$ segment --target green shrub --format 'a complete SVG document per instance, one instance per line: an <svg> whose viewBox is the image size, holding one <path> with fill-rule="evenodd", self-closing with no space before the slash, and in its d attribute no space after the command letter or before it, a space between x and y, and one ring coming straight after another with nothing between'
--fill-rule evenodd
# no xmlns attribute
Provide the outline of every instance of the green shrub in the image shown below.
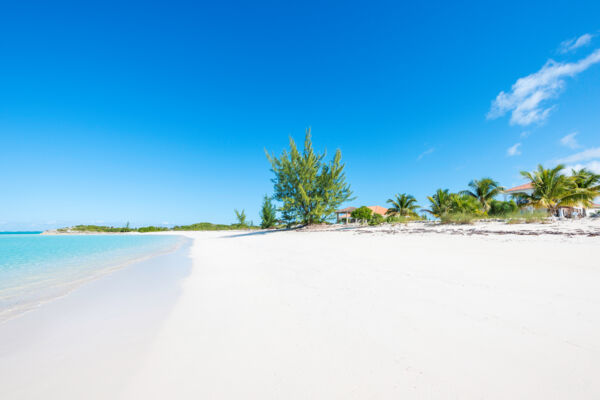
<svg viewBox="0 0 600 400"><path fill-rule="evenodd" d="M265 194L260 214L261 218L261 228L271 228L275 226L277 222L276 211L276 207L272 203L271 198Z"/></svg>
<svg viewBox="0 0 600 400"><path fill-rule="evenodd" d="M137 231L141 233L154 232L168 231L170 229L166 227L147 226L145 227L140 227L136 229Z"/></svg>
<svg viewBox="0 0 600 400"><path fill-rule="evenodd" d="M356 220L363 221L370 221L372 217L373 211L369 208L365 206L362 206L351 212L351 217Z"/></svg>
<svg viewBox="0 0 600 400"><path fill-rule="evenodd" d="M373 213L373 214L369 222L369 225L379 225L385 222L385 218L381 215L377 213Z"/></svg>
<svg viewBox="0 0 600 400"><path fill-rule="evenodd" d="M110 227L106 226L88 225L77 225L70 228L72 231L83 232L96 232L117 233L121 233L134 231L128 227Z"/></svg>
<svg viewBox="0 0 600 400"><path fill-rule="evenodd" d="M387 217L386 217L385 221L388 223L392 224L399 223L407 223L413 221L418 221L425 220L426 218L417 214L412 214L414 215L408 215L404 216L400 215L391 215Z"/></svg>
<svg viewBox="0 0 600 400"><path fill-rule="evenodd" d="M492 200L490 203L490 208L488 211L488 216L500 217L516 213L519 211L519 207L514 200L504 201Z"/></svg>
<svg viewBox="0 0 600 400"><path fill-rule="evenodd" d="M386 218L386 222L389 223L393 224L396 223L406 223L414 219L412 218L407 216L395 215L391 215L393 216L389 216Z"/></svg>
<svg viewBox="0 0 600 400"><path fill-rule="evenodd" d="M226 230L249 229L258 229L255 227L242 226L237 224L228 225L222 224L214 224L205 222L198 223L189 225L177 226L173 227L173 231L209 231Z"/></svg>

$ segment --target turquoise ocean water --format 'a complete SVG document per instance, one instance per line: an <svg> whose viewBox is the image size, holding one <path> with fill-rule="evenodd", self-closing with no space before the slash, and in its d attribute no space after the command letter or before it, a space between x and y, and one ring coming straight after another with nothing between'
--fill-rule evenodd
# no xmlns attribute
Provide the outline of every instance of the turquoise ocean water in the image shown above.
<svg viewBox="0 0 600 400"><path fill-rule="evenodd" d="M172 251L184 243L185 239L179 236L159 235L69 235L59 236L32 234L0 234L0 322L33 308L42 303L64 295L81 284L135 261Z"/></svg>

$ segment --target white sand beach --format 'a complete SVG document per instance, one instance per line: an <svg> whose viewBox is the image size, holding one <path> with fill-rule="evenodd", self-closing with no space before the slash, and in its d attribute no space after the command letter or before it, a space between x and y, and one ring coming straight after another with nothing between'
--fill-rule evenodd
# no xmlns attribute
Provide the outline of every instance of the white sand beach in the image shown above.
<svg viewBox="0 0 600 400"><path fill-rule="evenodd" d="M0 353L0 399L33 399L43 392L46 399L95 398L152 399L579 399L600 399L600 344L600 264L598 260L599 236L487 234L393 233L369 229L329 232L192 232L184 234L193 238L191 274L181 281L181 291L143 347L133 356L119 345L113 348L82 338L76 345L86 349L87 356L68 363L36 341L35 351L27 351L29 336L13 338L12 354ZM17 388L12 364L29 363L40 375ZM75 330L85 309L57 320L55 329ZM44 319L44 306L27 315L31 324ZM118 318L106 324L123 324L125 336L130 325ZM115 374L124 378L105 389L102 383L116 380ZM102 373L94 378L88 376L100 365ZM67 355L74 343L63 342Z"/></svg>

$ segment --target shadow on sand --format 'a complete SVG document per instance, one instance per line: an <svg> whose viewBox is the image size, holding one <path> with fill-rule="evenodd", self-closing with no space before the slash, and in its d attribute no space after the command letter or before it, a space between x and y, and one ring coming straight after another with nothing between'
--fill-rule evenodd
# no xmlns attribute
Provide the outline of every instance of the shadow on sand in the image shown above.
<svg viewBox="0 0 600 400"><path fill-rule="evenodd" d="M295 227L293 228L276 229L270 230L265 230L249 232L224 236L223 238L235 238L249 236L262 235L276 233L289 231L293 231L301 229L303 227Z"/></svg>

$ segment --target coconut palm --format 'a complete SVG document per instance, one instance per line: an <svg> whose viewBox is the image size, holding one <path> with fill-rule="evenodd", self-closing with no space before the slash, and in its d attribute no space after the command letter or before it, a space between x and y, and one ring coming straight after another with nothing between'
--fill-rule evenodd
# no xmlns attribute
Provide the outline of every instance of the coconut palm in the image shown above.
<svg viewBox="0 0 600 400"><path fill-rule="evenodd" d="M578 170L572 169L571 177L577 189L584 190L589 192L589 198L582 200L580 204L586 208L591 208L594 198L600 196L600 174L597 174L584 168Z"/></svg>
<svg viewBox="0 0 600 400"><path fill-rule="evenodd" d="M578 170L572 170L572 178L577 188L583 189L587 189L594 192L597 192L600 197L600 174L597 174L585 168Z"/></svg>
<svg viewBox="0 0 600 400"><path fill-rule="evenodd" d="M451 206L450 213L456 213L469 214L476 215L482 213L480 204L478 200L474 197L466 194L457 194L453 193L450 194L451 202Z"/></svg>
<svg viewBox="0 0 600 400"><path fill-rule="evenodd" d="M563 173L564 165L560 164L551 169L545 169L542 165L538 165L537 171L532 172L522 171L521 175L531 182L533 189L533 194L520 193L514 196L524 200L525 205L530 205L536 208L543 208L547 209L549 214L556 215L559 208L577 205L591 202L596 196L598 192L592 189L583 187L578 187L577 183L579 178L575 177L569 177ZM584 184L581 180L579 183Z"/></svg>
<svg viewBox="0 0 600 400"><path fill-rule="evenodd" d="M387 203L391 205L386 214L394 216L413 216L417 215L416 210L420 207L417 205L417 201L414 196L403 193L401 194L396 194L394 199L388 199Z"/></svg>
<svg viewBox="0 0 600 400"><path fill-rule="evenodd" d="M424 209L423 211L431 214L436 217L439 217L448 213L452 210L452 194L450 194L448 189L443 190L439 188L434 195L427 197L430 203L430 209Z"/></svg>
<svg viewBox="0 0 600 400"><path fill-rule="evenodd" d="M481 205L482 211L487 212L490 208L490 203L498 194L505 189L497 182L490 178L483 178L479 180L472 180L469 184L470 190L461 191L460 193L467 196L477 199Z"/></svg>

